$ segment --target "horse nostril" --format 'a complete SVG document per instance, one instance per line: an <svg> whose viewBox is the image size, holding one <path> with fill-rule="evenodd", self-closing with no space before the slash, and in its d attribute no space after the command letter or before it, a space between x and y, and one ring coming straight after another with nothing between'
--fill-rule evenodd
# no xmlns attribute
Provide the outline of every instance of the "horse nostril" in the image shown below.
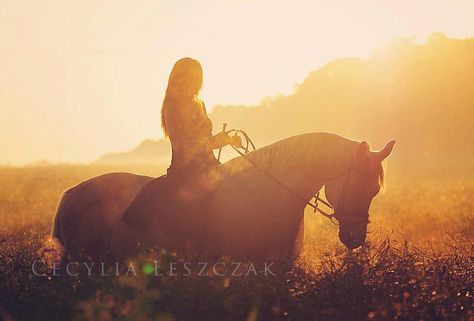
<svg viewBox="0 0 474 321"><path fill-rule="evenodd" d="M361 246L362 246L365 241L365 237L357 236L360 234L353 232L355 231L340 231L339 234L339 238L342 243L350 250L355 249Z"/></svg>
<svg viewBox="0 0 474 321"><path fill-rule="evenodd" d="M353 250L359 247L361 245L349 244L351 245L346 245L346 246L349 250Z"/></svg>
<svg viewBox="0 0 474 321"><path fill-rule="evenodd" d="M353 241L353 240L345 244L347 248L351 250L354 249L358 248L363 245L363 242L359 241Z"/></svg>

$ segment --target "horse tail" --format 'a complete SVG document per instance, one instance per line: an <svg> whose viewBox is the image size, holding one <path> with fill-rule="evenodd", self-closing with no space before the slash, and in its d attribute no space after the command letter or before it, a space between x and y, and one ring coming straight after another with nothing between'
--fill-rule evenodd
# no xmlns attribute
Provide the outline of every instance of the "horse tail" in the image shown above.
<svg viewBox="0 0 474 321"><path fill-rule="evenodd" d="M62 196L57 209L53 224L53 229L51 237L56 240L62 245L64 245L64 241L63 234L61 228L61 219L64 214L66 211L67 200L66 198L68 197L71 190L67 190Z"/></svg>
<svg viewBox="0 0 474 321"><path fill-rule="evenodd" d="M39 251L40 256L51 268L54 264L62 262L65 254L65 249L63 236L60 224L61 220L61 217L65 211L65 205L66 201L65 199L68 195L70 190L68 190L62 196L57 208L55 217L53 223L53 229L51 234L48 238L43 244Z"/></svg>

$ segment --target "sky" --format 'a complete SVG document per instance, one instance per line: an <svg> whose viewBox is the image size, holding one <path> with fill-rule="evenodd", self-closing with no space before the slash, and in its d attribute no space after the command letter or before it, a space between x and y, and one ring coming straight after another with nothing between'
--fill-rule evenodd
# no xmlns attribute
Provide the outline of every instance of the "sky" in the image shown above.
<svg viewBox="0 0 474 321"><path fill-rule="evenodd" d="M22 165L41 160L56 162L90 162L107 152L129 150L145 139L162 137L159 121L160 107L169 74L175 61L188 55L201 61L204 71L204 89L202 95L209 110L216 104L236 104L257 105L264 97L291 93L295 85L303 81L307 74L334 59L344 57L369 57L375 48L383 46L398 37L409 37L423 42L431 32L442 32L451 37L464 38L474 36L474 1L396 0L321 1L317 0L270 1L266 0L58 0L39 1L28 0L0 0L0 164Z"/></svg>

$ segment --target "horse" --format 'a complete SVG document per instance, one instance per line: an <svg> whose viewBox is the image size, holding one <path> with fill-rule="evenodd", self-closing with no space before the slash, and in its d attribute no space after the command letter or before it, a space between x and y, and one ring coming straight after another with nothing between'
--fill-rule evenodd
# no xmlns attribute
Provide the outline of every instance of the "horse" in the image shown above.
<svg viewBox="0 0 474 321"><path fill-rule="evenodd" d="M234 257L253 259L263 259L280 256L296 259L301 250L304 239L304 209L318 191L324 186L327 201L332 205L339 227L339 239L349 249L359 248L366 240L369 205L383 185L384 175L383 161L390 155L395 142L391 140L381 151L371 151L367 142L354 141L331 133L307 133L286 138L226 162L218 167L216 188L208 207L208 213L201 219L206 220L207 231L197 243L199 251L217 252ZM66 191L60 200L54 222L52 237L70 256L85 254L93 259L106 251L114 252L123 258L133 254L139 244L176 251L186 251L186 240L171 236L153 215L164 205L154 202L153 177L120 172L105 174L85 181ZM122 222L121 217L125 211L146 211L150 214L149 227L146 231L137 230ZM138 204L129 208L133 200L140 195Z"/></svg>

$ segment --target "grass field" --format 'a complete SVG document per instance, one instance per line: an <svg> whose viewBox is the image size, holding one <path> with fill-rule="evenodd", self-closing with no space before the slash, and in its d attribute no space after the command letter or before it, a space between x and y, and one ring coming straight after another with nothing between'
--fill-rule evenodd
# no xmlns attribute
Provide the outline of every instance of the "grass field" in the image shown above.
<svg viewBox="0 0 474 321"><path fill-rule="evenodd" d="M474 180L469 178L445 180L415 179L393 179L389 177L385 194L377 196L372 204L368 240L364 247L352 253L347 253L337 239L337 229L324 219L307 212L305 219L305 251L294 268L288 273L269 277L256 276L236 277L214 275L209 277L189 276L156 276L148 274L146 262L153 258L163 262L185 259L172 253L147 249L134 261L143 272L134 277L121 276L39 277L34 275L31 268L34 261L40 259L39 250L51 231L51 224L59 197L65 189L85 179L113 170L108 168L66 166L37 168L0 168L0 319L9 320L289 320L474 320L473 298L474 284ZM147 168L139 172L157 176L163 169Z"/></svg>

